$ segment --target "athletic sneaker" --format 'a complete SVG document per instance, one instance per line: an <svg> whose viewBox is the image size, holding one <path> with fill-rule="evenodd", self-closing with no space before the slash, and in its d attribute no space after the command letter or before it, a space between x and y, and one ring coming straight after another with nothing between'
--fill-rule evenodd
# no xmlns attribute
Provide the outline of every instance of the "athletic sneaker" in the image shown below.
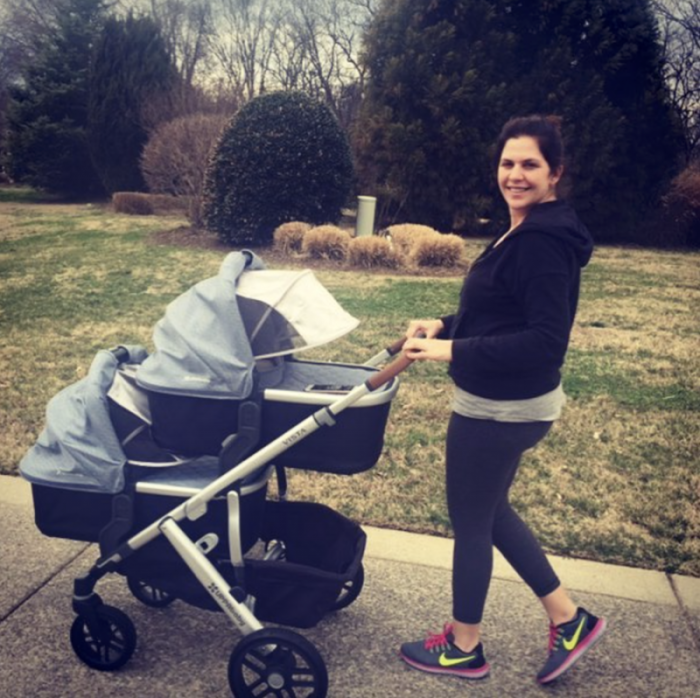
<svg viewBox="0 0 700 698"><path fill-rule="evenodd" d="M400 657L412 667L430 673L447 674L469 679L481 679L488 676L490 668L484 657L483 650L481 643L471 652L464 652L454 645L454 638L451 624L445 624L442 634L430 634L426 640L402 644L400 651Z"/></svg>
<svg viewBox="0 0 700 698"><path fill-rule="evenodd" d="M582 608L578 608L576 617L571 621L558 625L550 624L549 657L544 666L537 676L539 684L546 684L556 679L570 668L592 647L597 643L606 630L606 619L596 617Z"/></svg>

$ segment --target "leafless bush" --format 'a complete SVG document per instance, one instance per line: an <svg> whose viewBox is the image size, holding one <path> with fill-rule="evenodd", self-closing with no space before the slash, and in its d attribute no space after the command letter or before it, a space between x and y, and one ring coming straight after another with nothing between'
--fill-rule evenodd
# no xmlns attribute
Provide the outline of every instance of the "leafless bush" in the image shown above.
<svg viewBox="0 0 700 698"><path fill-rule="evenodd" d="M313 258L320 259L343 260L347 258L351 237L348 232L333 225L323 225L312 228L306 233L304 237L302 250Z"/></svg>
<svg viewBox="0 0 700 698"><path fill-rule="evenodd" d="M411 261L419 267L455 267L463 262L464 248L464 242L459 236L452 234L437 234L423 237L417 240L411 249Z"/></svg>
<svg viewBox="0 0 700 698"><path fill-rule="evenodd" d="M700 246L700 165L691 165L679 174L672 182L668 192L663 199L663 216L667 223L661 225L664 234L659 234L659 242L666 245L689 245L695 247Z"/></svg>
<svg viewBox="0 0 700 698"><path fill-rule="evenodd" d="M364 268L398 268L401 264L401 259L389 240L383 237L370 236L355 238L350 240L349 255L348 260L351 265Z"/></svg>
<svg viewBox="0 0 700 698"><path fill-rule="evenodd" d="M132 215L153 215L154 209L152 202L147 194L135 192L117 192L113 194L112 199L114 210L119 213L124 213Z"/></svg>
<svg viewBox="0 0 700 698"><path fill-rule="evenodd" d="M301 253L305 235L312 227L310 224L299 221L290 221L278 226L273 233L274 248L285 254L290 254Z"/></svg>
<svg viewBox="0 0 700 698"><path fill-rule="evenodd" d="M221 114L195 114L175 119L160 126L155 130L144 149L141 161L141 169L145 180L150 190L156 193L188 197L189 203L188 217L193 226L198 227L202 224L202 201L205 176L210 157L228 119Z"/></svg>

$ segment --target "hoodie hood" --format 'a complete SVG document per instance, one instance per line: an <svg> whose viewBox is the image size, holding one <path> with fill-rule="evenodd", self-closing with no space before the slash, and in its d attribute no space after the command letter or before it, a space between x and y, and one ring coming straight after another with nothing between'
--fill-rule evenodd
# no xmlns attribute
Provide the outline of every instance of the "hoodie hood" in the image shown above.
<svg viewBox="0 0 700 698"><path fill-rule="evenodd" d="M521 225L513 232L513 236L535 232L551 235L571 246L574 251L580 267L585 267L590 260L593 250L593 239L587 228L580 220L574 209L564 200L556 200L536 205L529 213Z"/></svg>

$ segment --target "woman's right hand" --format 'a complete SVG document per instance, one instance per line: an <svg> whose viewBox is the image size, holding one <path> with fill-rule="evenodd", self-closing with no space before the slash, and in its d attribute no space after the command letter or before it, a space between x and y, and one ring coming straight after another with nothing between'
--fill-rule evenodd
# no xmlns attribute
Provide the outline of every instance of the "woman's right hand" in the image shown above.
<svg viewBox="0 0 700 698"><path fill-rule="evenodd" d="M412 320L409 324L405 335L407 339L418 337L429 339L436 337L444 328L443 320L437 319L431 320Z"/></svg>

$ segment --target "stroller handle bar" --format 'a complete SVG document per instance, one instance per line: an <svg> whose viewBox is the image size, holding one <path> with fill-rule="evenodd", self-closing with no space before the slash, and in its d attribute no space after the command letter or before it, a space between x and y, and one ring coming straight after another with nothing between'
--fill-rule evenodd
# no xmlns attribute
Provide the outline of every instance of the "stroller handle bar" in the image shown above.
<svg viewBox="0 0 700 698"><path fill-rule="evenodd" d="M404 355L400 355L389 364L370 377L365 384L370 391L374 391L390 381L412 364L413 360ZM405 342L405 337L398 340L384 350L381 354L382 357L389 358L399 353ZM378 355L369 361L372 361L381 355ZM367 365L374 365L367 361Z"/></svg>

